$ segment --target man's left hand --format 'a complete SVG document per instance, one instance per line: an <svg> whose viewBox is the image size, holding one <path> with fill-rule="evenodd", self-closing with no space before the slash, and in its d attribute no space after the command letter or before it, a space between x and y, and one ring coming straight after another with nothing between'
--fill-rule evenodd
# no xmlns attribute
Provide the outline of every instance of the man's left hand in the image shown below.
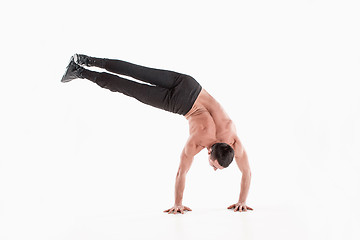
<svg viewBox="0 0 360 240"><path fill-rule="evenodd" d="M248 210L254 210L250 207L245 205L247 204L244 202L239 202L237 203L232 205L227 208L229 209L233 209L234 207L234 212L238 211L240 212L244 211L246 212Z"/></svg>

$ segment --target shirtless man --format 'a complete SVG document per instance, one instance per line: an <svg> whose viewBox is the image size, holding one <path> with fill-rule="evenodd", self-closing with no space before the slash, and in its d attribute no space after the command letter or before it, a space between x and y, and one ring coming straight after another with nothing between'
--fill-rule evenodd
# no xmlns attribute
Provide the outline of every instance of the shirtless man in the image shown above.
<svg viewBox="0 0 360 240"><path fill-rule="evenodd" d="M163 211L170 213L182 213L192 210L182 204L186 175L190 168L195 155L203 149L207 147L209 164L214 170L227 168L234 158L242 174L240 195L237 203L231 205L227 208L240 212L254 209L246 205L246 201L251 179L251 172L246 151L237 135L235 125L218 102L191 76L173 71L151 68L115 59L98 58L76 53L71 59L60 82L68 82L77 78L87 79L113 92L119 92L136 99L145 104L184 116L189 121L189 137L181 154L179 167L176 175L175 192L175 202L172 208ZM107 72L97 72L86 69L80 65L90 67L94 66L102 68L114 73L126 75L153 85L138 83Z"/></svg>

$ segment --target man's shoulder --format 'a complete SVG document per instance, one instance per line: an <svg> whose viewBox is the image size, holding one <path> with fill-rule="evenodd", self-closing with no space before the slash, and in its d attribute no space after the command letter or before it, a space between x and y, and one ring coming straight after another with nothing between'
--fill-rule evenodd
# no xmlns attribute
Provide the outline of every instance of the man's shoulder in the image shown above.
<svg viewBox="0 0 360 240"><path fill-rule="evenodd" d="M196 135L190 135L190 136L187 141L183 150L183 154L184 154L187 156L194 156L202 150L205 146L202 145L200 140L199 139Z"/></svg>

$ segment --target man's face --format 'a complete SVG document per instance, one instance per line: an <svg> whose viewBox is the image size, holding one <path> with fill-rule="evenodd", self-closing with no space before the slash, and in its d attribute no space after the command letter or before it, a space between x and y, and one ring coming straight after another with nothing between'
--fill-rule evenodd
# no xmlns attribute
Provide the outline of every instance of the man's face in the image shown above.
<svg viewBox="0 0 360 240"><path fill-rule="evenodd" d="M211 148L208 152L209 156L208 158L210 166L212 166L214 169L215 172L217 169L221 169L220 170L224 168L225 167L223 167L219 164L217 160L213 160L210 158L211 150Z"/></svg>

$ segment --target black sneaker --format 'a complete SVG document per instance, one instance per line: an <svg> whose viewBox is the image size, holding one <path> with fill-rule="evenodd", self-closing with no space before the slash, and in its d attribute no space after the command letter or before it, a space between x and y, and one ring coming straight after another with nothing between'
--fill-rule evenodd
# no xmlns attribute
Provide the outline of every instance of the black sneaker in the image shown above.
<svg viewBox="0 0 360 240"><path fill-rule="evenodd" d="M89 57L89 56L81 54L74 54L74 59L76 63L80 65L84 65L89 67L93 66L90 64Z"/></svg>
<svg viewBox="0 0 360 240"><path fill-rule="evenodd" d="M98 58L85 55L81 54L74 54L75 62L80 65L84 65L88 67L94 67L105 68L105 63L104 58Z"/></svg>
<svg viewBox="0 0 360 240"><path fill-rule="evenodd" d="M83 78L81 74L84 68L78 65L74 62L74 57L72 56L64 74L61 80L61 82L68 82L74 79L79 78Z"/></svg>

